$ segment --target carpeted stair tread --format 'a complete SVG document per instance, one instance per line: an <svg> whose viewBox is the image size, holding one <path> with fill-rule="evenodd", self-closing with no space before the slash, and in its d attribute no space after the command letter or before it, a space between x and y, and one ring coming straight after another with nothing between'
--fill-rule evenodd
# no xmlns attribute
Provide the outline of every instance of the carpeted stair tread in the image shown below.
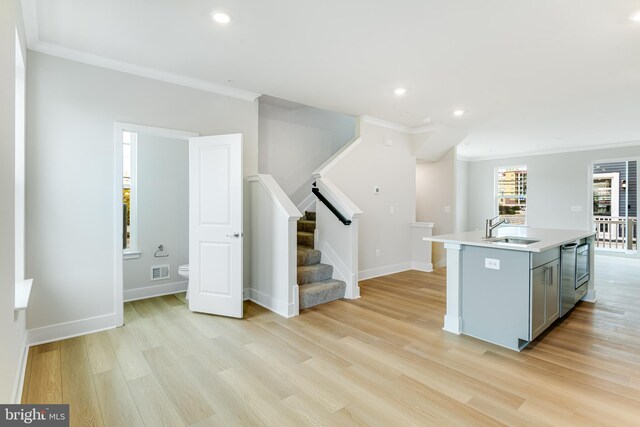
<svg viewBox="0 0 640 427"><path fill-rule="evenodd" d="M346 287L345 281L329 279L327 280L310 283L299 286L300 309L307 308L344 298Z"/></svg>
<svg viewBox="0 0 640 427"><path fill-rule="evenodd" d="M332 278L333 272L333 266L326 264L317 264L313 265L305 265L297 267L297 281L298 285L304 285L310 283L324 281Z"/></svg>
<svg viewBox="0 0 640 427"><path fill-rule="evenodd" d="M307 232L311 232L315 231L316 225L316 221L302 220L302 219L298 221L297 229L298 231Z"/></svg>
<svg viewBox="0 0 640 427"><path fill-rule="evenodd" d="M310 247L302 246L298 246L297 251L297 266L314 265L320 263L321 259L321 252L314 249Z"/></svg>
<svg viewBox="0 0 640 427"><path fill-rule="evenodd" d="M312 221L316 221L316 212L305 211L305 216L303 217L307 220Z"/></svg>
<svg viewBox="0 0 640 427"><path fill-rule="evenodd" d="M302 246L313 247L314 247L314 233L312 232L304 232L300 231L298 232L297 233L297 244Z"/></svg>

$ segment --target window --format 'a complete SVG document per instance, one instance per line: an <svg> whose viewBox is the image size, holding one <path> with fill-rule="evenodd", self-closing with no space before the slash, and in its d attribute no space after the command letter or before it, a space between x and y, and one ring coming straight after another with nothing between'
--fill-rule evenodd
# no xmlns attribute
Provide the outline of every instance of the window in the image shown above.
<svg viewBox="0 0 640 427"><path fill-rule="evenodd" d="M137 247L137 134L129 131L123 131L122 135L123 151L123 174L122 189L123 211L123 242L125 258L136 257L139 255Z"/></svg>
<svg viewBox="0 0 640 427"><path fill-rule="evenodd" d="M514 167L501 167L497 169L497 193L496 198L498 215L502 218L507 219L511 224L522 225L526 225L526 216L527 170L526 166L518 166Z"/></svg>

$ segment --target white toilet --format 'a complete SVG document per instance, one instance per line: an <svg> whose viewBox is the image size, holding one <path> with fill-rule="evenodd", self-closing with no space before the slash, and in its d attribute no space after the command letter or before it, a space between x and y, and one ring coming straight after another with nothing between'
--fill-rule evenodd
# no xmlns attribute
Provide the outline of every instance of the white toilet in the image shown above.
<svg viewBox="0 0 640 427"><path fill-rule="evenodd" d="M178 275L187 279L188 281L189 277L189 264L187 264L179 266L178 271ZM187 292L186 297L188 300L189 296L189 284L187 284Z"/></svg>

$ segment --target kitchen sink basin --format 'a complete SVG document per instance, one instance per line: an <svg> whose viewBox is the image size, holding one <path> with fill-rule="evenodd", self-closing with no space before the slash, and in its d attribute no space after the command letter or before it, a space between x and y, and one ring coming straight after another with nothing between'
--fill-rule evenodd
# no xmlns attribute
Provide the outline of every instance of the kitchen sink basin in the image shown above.
<svg viewBox="0 0 640 427"><path fill-rule="evenodd" d="M519 237L503 237L499 238L491 239L490 242L500 244L517 245L524 246L539 242L539 240L530 239Z"/></svg>

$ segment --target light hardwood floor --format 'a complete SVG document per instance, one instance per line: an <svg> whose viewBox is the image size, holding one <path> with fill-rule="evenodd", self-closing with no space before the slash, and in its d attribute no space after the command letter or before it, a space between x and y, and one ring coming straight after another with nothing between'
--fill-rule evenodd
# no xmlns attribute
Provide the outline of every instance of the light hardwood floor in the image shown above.
<svg viewBox="0 0 640 427"><path fill-rule="evenodd" d="M303 425L341 426L346 425L527 425L538 426L591 425L640 426L640 269L638 262L598 259L598 303L579 303L575 310L520 354L464 336L457 336L441 331L445 300L445 270L428 274L411 271L361 282L361 300L339 301L303 311L297 318L285 319L247 302L244 321L191 313L184 304L184 296L167 296L125 304L125 327L30 348L23 398L24 403L70 403L72 425L118 426Z"/></svg>

